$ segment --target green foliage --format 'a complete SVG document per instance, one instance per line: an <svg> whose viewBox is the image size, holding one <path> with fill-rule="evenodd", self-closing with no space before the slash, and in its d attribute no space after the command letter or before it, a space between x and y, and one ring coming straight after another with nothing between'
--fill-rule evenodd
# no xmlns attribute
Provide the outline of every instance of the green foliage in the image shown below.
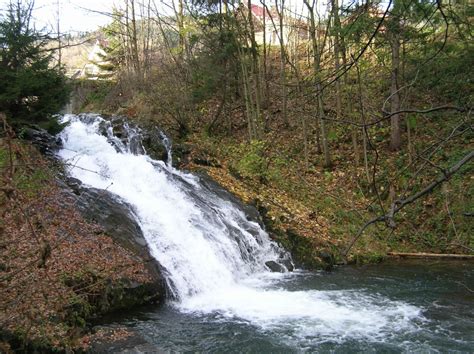
<svg viewBox="0 0 474 354"><path fill-rule="evenodd" d="M24 171L24 169L16 167L16 172L13 176L12 183L14 187L27 196L34 197L44 186L45 182L52 178L51 171L41 165L37 165L33 171ZM0 145L0 170L2 170L10 167L10 151L5 147ZM18 162L14 153L12 156L13 164L17 166ZM27 149L27 146L23 147Z"/></svg>
<svg viewBox="0 0 474 354"><path fill-rule="evenodd" d="M92 104L94 106L96 105L100 105L105 99L108 94L110 88L106 85L97 85L94 87L88 92L84 105Z"/></svg>
<svg viewBox="0 0 474 354"><path fill-rule="evenodd" d="M420 52L415 52L410 61L413 66L418 69L418 78L416 82L417 89L430 92L440 98L445 102L454 102L461 105L468 104L474 99L474 83L472 78L474 77L474 46L460 43L449 43L445 44L444 50L436 55L436 62L422 65L425 59L426 55L433 55L441 49L442 43L437 42L433 43L428 43L425 47L427 54L422 56Z"/></svg>
<svg viewBox="0 0 474 354"><path fill-rule="evenodd" d="M256 140L252 140L249 144L242 145L246 151L240 160L237 164L237 169L242 176L252 178L257 177L261 179L266 177L268 168L268 162L266 157L264 153L265 145L263 141Z"/></svg>
<svg viewBox="0 0 474 354"><path fill-rule="evenodd" d="M375 30L377 22L377 20L374 16L370 16L370 9L369 11L363 6L357 4L352 8L348 7L345 11L344 15L351 20L345 21L341 28L341 35L345 38L352 41L357 42L361 42ZM372 7L373 6L377 7L377 3L373 3Z"/></svg>
<svg viewBox="0 0 474 354"><path fill-rule="evenodd" d="M198 103L213 96L218 92L223 89L223 85L237 85L232 81L236 76L238 71L237 54L239 44L234 32L224 28L220 29L217 27L223 19L219 16L217 21L214 16L218 15L211 15L202 21L203 25L201 32L193 34L193 41L202 45L199 55L195 57L190 61L192 77L192 92L193 100Z"/></svg>
<svg viewBox="0 0 474 354"><path fill-rule="evenodd" d="M417 120L415 115L408 115L406 119L407 121L407 126L411 129L415 129L417 125Z"/></svg>
<svg viewBox="0 0 474 354"><path fill-rule="evenodd" d="M112 15L113 21L107 26L103 27L102 31L105 36L106 40L101 46L105 53L105 57L101 58L107 63L101 64L97 64L102 70L112 75L122 66L125 65L126 51L125 44L118 34L122 32L121 25L123 18L123 13L116 9L114 9Z"/></svg>
<svg viewBox="0 0 474 354"><path fill-rule="evenodd" d="M253 140L249 143L243 143L233 147L228 150L228 159L233 161L230 167L231 171L237 176L260 181L262 183L266 183L270 182L282 189L291 188L291 183L285 177L286 170L288 169L291 159L284 155L271 155L268 153L269 147L267 142L259 140Z"/></svg>
<svg viewBox="0 0 474 354"><path fill-rule="evenodd" d="M359 253L354 254L350 259L350 263L354 263L358 265L372 264L381 262L386 258L385 254L383 254L376 252L368 252L363 254Z"/></svg>
<svg viewBox="0 0 474 354"><path fill-rule="evenodd" d="M69 90L63 73L50 67L51 54L46 48L48 38L30 26L31 12L34 4L27 1L25 5L20 1L16 3L11 3L5 15L0 22L0 83L0 111L4 111L13 124L17 126L27 122L37 122L49 120L51 115L59 111L69 99Z"/></svg>
<svg viewBox="0 0 474 354"><path fill-rule="evenodd" d="M47 131L48 133L52 135L56 135L60 133L69 123L68 122L64 123L62 123L58 120L59 116L52 116L49 120L41 122L38 123L38 126L43 129Z"/></svg>

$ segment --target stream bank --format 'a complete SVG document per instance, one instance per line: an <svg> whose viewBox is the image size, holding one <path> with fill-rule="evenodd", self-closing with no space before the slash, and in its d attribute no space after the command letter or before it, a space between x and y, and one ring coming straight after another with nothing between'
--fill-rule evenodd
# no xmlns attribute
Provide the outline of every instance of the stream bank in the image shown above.
<svg viewBox="0 0 474 354"><path fill-rule="evenodd" d="M36 352L65 351L87 347L91 331L90 322L106 314L148 304L159 304L163 302L166 292L161 270L155 260L151 257L140 229L132 217L133 212L127 205L106 191L86 188L78 181L66 176L70 165L59 163L54 154L61 145L57 140L39 127L23 129L22 136L32 142L36 148L26 141L4 136L0 142L0 165L6 181L11 181L4 188L0 200L2 219L0 230L2 237L0 270L2 288L0 320L0 352Z"/></svg>

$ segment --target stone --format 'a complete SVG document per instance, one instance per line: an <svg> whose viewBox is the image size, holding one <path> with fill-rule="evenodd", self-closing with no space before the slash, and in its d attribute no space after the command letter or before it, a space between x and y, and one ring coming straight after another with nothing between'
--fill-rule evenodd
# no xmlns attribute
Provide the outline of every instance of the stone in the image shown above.
<svg viewBox="0 0 474 354"><path fill-rule="evenodd" d="M278 272L283 273L285 272L285 268L281 265L274 261L268 261L264 264L273 272Z"/></svg>
<svg viewBox="0 0 474 354"><path fill-rule="evenodd" d="M49 157L53 156L55 152L61 148L62 144L60 139L50 134L45 130L36 126L23 128L20 134L21 137L26 140L31 141L32 144L38 148L40 152Z"/></svg>
<svg viewBox="0 0 474 354"><path fill-rule="evenodd" d="M146 292L159 294L158 297L164 297L166 285L162 273L161 267L157 261L151 256L148 246L140 227L135 219L133 209L131 206L109 191L93 188L88 188L82 185L80 181L74 178L68 177L64 182L70 189L66 193L74 199L77 208L84 218L99 225L107 235L111 237L115 242L133 253L141 259L153 280L152 284ZM130 284L129 288L133 290L137 285Z"/></svg>

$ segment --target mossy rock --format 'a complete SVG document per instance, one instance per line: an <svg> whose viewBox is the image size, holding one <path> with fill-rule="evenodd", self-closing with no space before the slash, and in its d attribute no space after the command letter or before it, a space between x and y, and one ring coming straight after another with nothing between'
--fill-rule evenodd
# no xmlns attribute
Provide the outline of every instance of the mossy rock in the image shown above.
<svg viewBox="0 0 474 354"><path fill-rule="evenodd" d="M383 262L385 260L386 256L387 255L375 252L370 252L368 253L360 253L352 254L348 257L347 262L349 264L363 265L366 264L375 264Z"/></svg>

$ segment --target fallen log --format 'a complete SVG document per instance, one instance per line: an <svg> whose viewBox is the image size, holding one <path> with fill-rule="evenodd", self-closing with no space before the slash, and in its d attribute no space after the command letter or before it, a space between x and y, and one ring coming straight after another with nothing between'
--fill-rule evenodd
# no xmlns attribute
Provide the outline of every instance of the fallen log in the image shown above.
<svg viewBox="0 0 474 354"><path fill-rule="evenodd" d="M425 253L415 253L393 252L389 252L388 251L387 256L393 257L408 258L434 258L455 259L473 259L474 261L474 255L464 254L447 254Z"/></svg>

